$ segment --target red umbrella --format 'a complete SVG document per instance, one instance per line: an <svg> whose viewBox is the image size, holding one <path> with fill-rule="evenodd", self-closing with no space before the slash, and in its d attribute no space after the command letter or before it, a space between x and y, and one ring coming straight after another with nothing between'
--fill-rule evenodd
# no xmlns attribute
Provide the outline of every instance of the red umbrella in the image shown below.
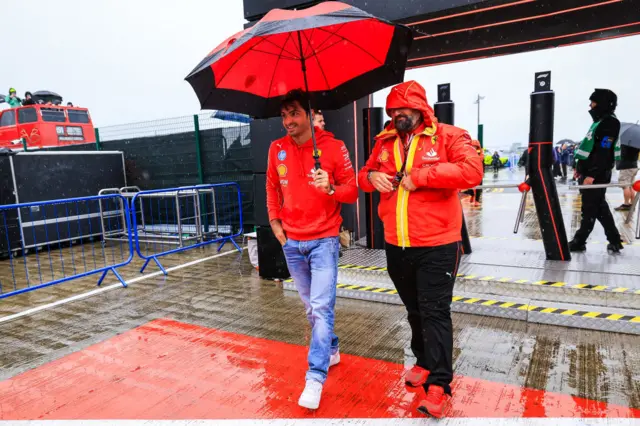
<svg viewBox="0 0 640 426"><path fill-rule="evenodd" d="M329 1L310 8L296 11L274 9L253 26L230 37L214 49L186 78L196 93L203 109L215 109L247 114L257 118L280 116L280 101L292 89L305 88L316 108L330 110L340 108L355 100L388 86L402 82L412 37L411 29L375 17L355 7L339 2ZM314 157L316 156L314 135Z"/></svg>

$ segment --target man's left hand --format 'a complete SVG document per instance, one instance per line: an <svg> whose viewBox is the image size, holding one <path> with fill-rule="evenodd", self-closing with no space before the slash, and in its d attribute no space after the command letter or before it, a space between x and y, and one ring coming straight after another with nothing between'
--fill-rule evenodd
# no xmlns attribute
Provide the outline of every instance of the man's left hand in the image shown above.
<svg viewBox="0 0 640 426"><path fill-rule="evenodd" d="M401 186L407 191L411 192L416 190L417 186L413 183L411 176L412 175L405 175L401 182Z"/></svg>
<svg viewBox="0 0 640 426"><path fill-rule="evenodd" d="M592 177L586 177L584 180L583 184L586 185L590 185L594 183L594 178Z"/></svg>
<svg viewBox="0 0 640 426"><path fill-rule="evenodd" d="M321 169L319 169L314 172L314 183L315 187L325 193L330 193L330 182L328 173Z"/></svg>

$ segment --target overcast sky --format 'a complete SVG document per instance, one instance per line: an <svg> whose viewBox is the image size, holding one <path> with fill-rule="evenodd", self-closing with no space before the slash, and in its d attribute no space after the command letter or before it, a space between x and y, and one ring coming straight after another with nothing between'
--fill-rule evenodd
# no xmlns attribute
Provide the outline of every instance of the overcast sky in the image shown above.
<svg viewBox="0 0 640 426"><path fill-rule="evenodd" d="M242 0L134 0L62 0L54 2L47 0L12 1L0 0L0 15L4 23L2 34L11 36L11 43L3 42L0 69L0 93L5 94L9 87L16 87L21 98L26 90L53 90L75 105L89 107L96 126L104 126L194 114L200 109L195 95L184 78L210 50L227 37L243 28ZM589 126L588 97L596 86L613 89L619 96L618 116L623 121L640 121L639 58L640 36L621 39L409 71L405 78L418 80L427 90L430 102L435 102L437 83L452 83L452 97L456 104L456 124L476 135L476 106L473 102L478 93L487 97L482 101L481 120L485 126L485 147L509 146L514 142L526 143L529 130L529 100L535 71L552 71L552 87L556 93L555 139L583 137ZM374 95L375 106L383 106L387 90Z"/></svg>

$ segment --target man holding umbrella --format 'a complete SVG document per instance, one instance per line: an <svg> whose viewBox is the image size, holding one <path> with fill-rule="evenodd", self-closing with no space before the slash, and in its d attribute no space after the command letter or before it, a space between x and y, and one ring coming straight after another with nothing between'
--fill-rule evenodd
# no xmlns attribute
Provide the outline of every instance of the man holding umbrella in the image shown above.
<svg viewBox="0 0 640 426"><path fill-rule="evenodd" d="M335 139L332 134L315 127L316 144L322 163L322 169L314 169L314 148L312 142L312 132L306 93L300 90L295 90L288 93L282 102L281 117L287 135L271 144L268 156L267 181L266 189L269 220L275 235L282 245L288 267L303 303L312 331L308 357L309 369L306 375L306 385L298 404L309 409L317 409L329 367L340 362L338 339L334 332L334 311L336 296L339 248L339 231L342 220L340 213L342 203L355 203L358 195L354 170L346 147L343 142Z"/></svg>
<svg viewBox="0 0 640 426"><path fill-rule="evenodd" d="M385 231L387 266L389 274L407 310L412 333L411 348L418 362L407 374L406 383L412 386L423 386L428 395L419 409L437 418L442 417L447 397L451 395L453 335L450 307L461 251L462 213L457 191L477 186L482 181L483 163L471 144L471 138L465 130L437 122L432 108L428 105L424 88L413 80L396 85L387 97L386 112L393 120L376 138L374 150L358 177L360 187L366 192L379 191L381 195L379 212Z"/></svg>
<svg viewBox="0 0 640 426"><path fill-rule="evenodd" d="M272 143L268 157L267 189L269 214L274 233L282 244L289 268L305 306L312 331L306 387L298 403L305 407L317 409L329 366L339 362L338 340L333 331L341 203L354 203L358 197L355 176L345 145L331 134L311 124L311 110L336 110L381 89L403 81L413 35L410 28L381 19L346 3L327 1L306 9L296 10L273 9L254 25L228 38L209 53L186 78L193 88L203 109L214 109L246 114L258 119L281 116L287 136ZM259 143L260 135L252 135L252 143Z"/></svg>

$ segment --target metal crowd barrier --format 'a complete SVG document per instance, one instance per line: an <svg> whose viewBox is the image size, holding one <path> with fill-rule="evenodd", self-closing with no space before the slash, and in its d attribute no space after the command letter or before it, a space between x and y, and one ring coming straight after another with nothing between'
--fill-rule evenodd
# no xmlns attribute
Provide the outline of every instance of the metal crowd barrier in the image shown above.
<svg viewBox="0 0 640 426"><path fill-rule="evenodd" d="M158 259L160 257L220 242L219 252L226 242L231 242L238 250L243 251L233 239L242 235L243 222L241 193L238 183L223 183L136 192L130 200L130 210L132 221L132 238L135 243L136 252L145 262L140 271L142 273L150 262L154 261L166 276L167 272ZM139 214L142 222L141 226L137 224Z"/></svg>
<svg viewBox="0 0 640 426"><path fill-rule="evenodd" d="M101 244L101 235L106 232L129 226L129 214L120 215L119 211L127 211L127 201L117 194L6 205L0 206L0 256L5 264L8 258L9 268L0 267L0 299L87 276L102 273L97 283L100 285L109 271L113 272L123 286L128 286L116 269L131 263L133 256L133 247L132 240L128 239L108 248Z"/></svg>
<svg viewBox="0 0 640 426"><path fill-rule="evenodd" d="M514 228L514 233L517 233L519 228L520 223L524 222L524 216L527 197L530 190L528 186L520 188L520 185L526 185L524 184L520 184L518 185L506 185L490 186L493 187L517 187L521 190L522 194L521 202L518 211ZM637 209L636 225L636 233L635 238L640 240L640 210L638 206L640 202L640 191L636 191L634 199L625 219L625 224L629 224ZM614 188L623 188L631 186L629 184L610 183L608 184L576 185L569 185L569 189L591 189ZM640 189L640 181L636 181L632 186L634 189Z"/></svg>
<svg viewBox="0 0 640 426"><path fill-rule="evenodd" d="M632 187L636 192L631 208L629 210L625 219L625 224L631 223L630 222L636 209L638 212L636 219L636 233L635 238L640 240L640 209L638 209L638 205L640 201L640 179L631 185L627 184L616 183L602 184L580 185L570 185L569 188L582 190L583 189L591 189L614 188L623 188Z"/></svg>

